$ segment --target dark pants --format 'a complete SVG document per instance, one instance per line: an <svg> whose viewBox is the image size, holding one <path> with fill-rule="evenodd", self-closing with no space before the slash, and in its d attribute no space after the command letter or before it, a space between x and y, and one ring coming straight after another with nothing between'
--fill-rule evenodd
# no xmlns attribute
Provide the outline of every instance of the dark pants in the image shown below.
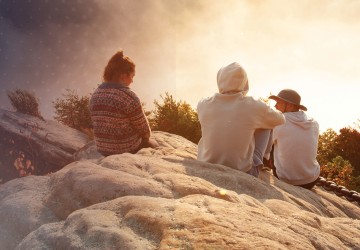
<svg viewBox="0 0 360 250"><path fill-rule="evenodd" d="M317 178L315 181L307 184L299 185L294 185L296 186L303 187L301 188L309 189L309 190L313 188L317 182L318 180ZM272 171L273 169L273 174L275 177L279 179L276 172L276 167L273 165Z"/></svg>

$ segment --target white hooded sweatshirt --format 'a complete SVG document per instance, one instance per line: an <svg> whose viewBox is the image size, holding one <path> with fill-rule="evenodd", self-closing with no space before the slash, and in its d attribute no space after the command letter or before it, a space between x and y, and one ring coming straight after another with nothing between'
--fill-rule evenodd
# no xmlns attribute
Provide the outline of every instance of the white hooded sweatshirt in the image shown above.
<svg viewBox="0 0 360 250"><path fill-rule="evenodd" d="M320 167L316 159L317 154L319 131L319 125L315 120L309 117L302 111L292 112L284 113L286 120L286 124L274 128L274 162L279 179L293 185L301 185L308 184L315 181L319 177L320 171Z"/></svg>
<svg viewBox="0 0 360 250"><path fill-rule="evenodd" d="M199 142L197 159L201 161L223 165L246 172L250 170L252 166L252 159L255 145L254 138L254 133L257 128L271 129L285 122L284 116L279 112L272 109L262 101L246 96L249 88L247 76L243 68L237 63L233 63L219 70L217 78L219 92L213 96L200 101L197 107L198 115L202 130L202 137Z"/></svg>

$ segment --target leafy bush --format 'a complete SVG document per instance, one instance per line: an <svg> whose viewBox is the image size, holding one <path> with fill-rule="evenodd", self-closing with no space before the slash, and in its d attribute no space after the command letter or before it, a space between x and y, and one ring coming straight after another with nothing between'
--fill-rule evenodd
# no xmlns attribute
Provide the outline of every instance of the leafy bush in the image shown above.
<svg viewBox="0 0 360 250"><path fill-rule="evenodd" d="M67 89L65 94L63 94L63 98L57 98L53 103L55 110L55 114L54 119L58 121L63 124L83 132L92 137L92 125L89 107L90 96L85 96L81 97L73 90Z"/></svg>
<svg viewBox="0 0 360 250"><path fill-rule="evenodd" d="M156 100L154 101L155 107L152 116L149 120L152 130L158 130L175 134L182 136L191 141L197 144L201 137L201 128L196 111L193 110L189 104L183 101L175 101L172 95L165 93L165 97L161 96L162 100L162 104Z"/></svg>
<svg viewBox="0 0 360 250"><path fill-rule="evenodd" d="M338 135L333 129L329 129L319 136L318 158L317 158L321 166L321 172L322 176L333 179L339 184L343 185L356 190L360 191L360 135L359 131L353 128L343 128Z"/></svg>
<svg viewBox="0 0 360 250"><path fill-rule="evenodd" d="M360 132L353 128L341 128L339 134L336 138L334 148L335 153L340 156L349 161L354 168L354 171L356 175L360 175Z"/></svg>
<svg viewBox="0 0 360 250"><path fill-rule="evenodd" d="M38 98L35 97L35 94L23 89L15 89L15 91L8 91L7 95L11 103L11 104L16 111L21 113L31 115L40 118L40 119L45 120L44 119L40 113L39 108L39 102Z"/></svg>
<svg viewBox="0 0 360 250"><path fill-rule="evenodd" d="M319 136L318 145L318 150L317 159L320 165L325 165L337 156L335 150L335 142L338 135L337 134L333 129L328 129L323 133Z"/></svg>
<svg viewBox="0 0 360 250"><path fill-rule="evenodd" d="M349 161L345 160L340 156L336 156L333 160L329 162L325 165L321 167L321 176L331 179L337 183L339 185L343 185L348 187L352 182L353 180L353 174L352 176L353 168Z"/></svg>

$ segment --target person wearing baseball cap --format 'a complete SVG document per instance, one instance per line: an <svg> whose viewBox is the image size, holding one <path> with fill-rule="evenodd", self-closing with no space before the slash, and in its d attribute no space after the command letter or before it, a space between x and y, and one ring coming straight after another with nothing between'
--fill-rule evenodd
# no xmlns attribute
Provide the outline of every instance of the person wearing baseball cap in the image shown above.
<svg viewBox="0 0 360 250"><path fill-rule="evenodd" d="M268 98L276 101L275 108L283 113L286 120L285 124L278 126L273 129L274 152L274 175L284 182L294 185L309 189L313 188L320 174L320 166L316 159L317 154L319 131L319 126L317 122L306 114L307 108L301 104L301 97L295 90L289 89L283 89L276 95L272 95Z"/></svg>

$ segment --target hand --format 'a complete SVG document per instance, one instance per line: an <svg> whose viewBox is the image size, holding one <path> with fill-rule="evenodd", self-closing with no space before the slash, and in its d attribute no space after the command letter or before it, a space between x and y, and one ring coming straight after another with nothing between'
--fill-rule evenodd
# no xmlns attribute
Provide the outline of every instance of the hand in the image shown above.
<svg viewBox="0 0 360 250"><path fill-rule="evenodd" d="M156 140L151 138L150 137L148 143L151 148L156 148L160 146Z"/></svg>

